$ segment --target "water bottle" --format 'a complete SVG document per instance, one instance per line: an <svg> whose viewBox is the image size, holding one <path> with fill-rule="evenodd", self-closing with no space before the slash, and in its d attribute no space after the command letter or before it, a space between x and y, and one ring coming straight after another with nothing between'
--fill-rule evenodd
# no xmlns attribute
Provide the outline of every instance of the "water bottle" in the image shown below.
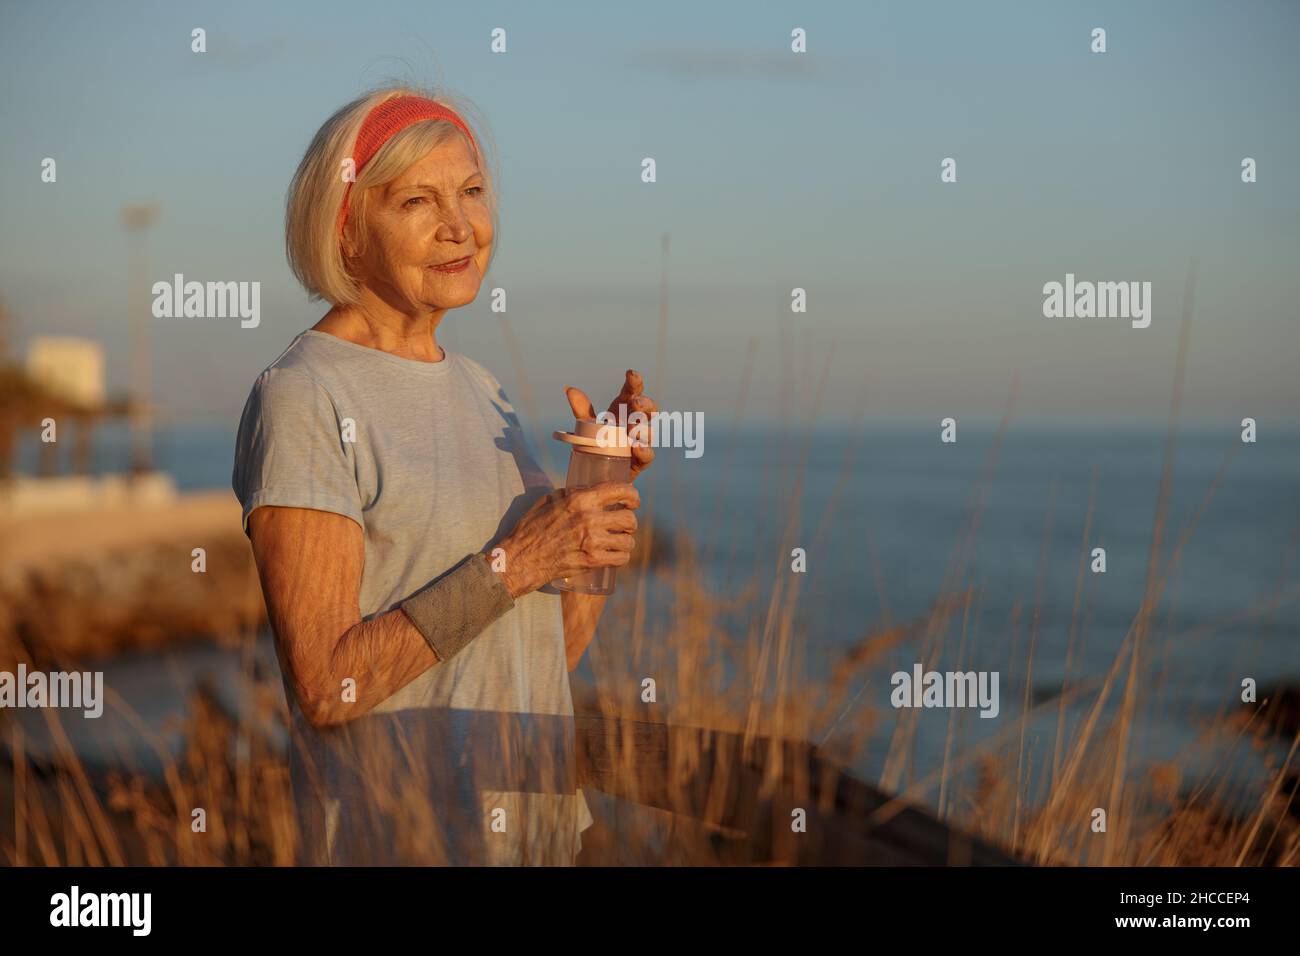
<svg viewBox="0 0 1300 956"><path fill-rule="evenodd" d="M565 487L567 493L607 481L631 482L631 448L625 427L615 424L603 424L595 420L578 419L572 432L556 431L552 436L572 446ZM614 591L616 567L604 567L552 581L557 589L587 594L608 595ZM607 506L606 511L624 508L621 504Z"/></svg>

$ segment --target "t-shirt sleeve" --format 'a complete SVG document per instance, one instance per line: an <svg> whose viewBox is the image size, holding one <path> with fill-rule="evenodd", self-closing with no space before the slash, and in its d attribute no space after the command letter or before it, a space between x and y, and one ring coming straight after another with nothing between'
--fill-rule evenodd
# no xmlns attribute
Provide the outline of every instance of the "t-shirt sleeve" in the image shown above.
<svg viewBox="0 0 1300 956"><path fill-rule="evenodd" d="M343 514L365 527L357 484L354 445L344 441L341 423L329 394L309 375L291 368L269 368L255 382L244 409L237 435L232 485L242 508L243 528L247 535L249 515L260 506L297 507Z"/></svg>

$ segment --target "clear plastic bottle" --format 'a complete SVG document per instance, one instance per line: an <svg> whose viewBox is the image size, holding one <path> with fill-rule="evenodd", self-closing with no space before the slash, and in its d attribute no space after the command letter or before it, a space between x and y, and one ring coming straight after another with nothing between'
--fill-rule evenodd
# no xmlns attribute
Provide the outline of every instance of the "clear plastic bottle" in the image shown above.
<svg viewBox="0 0 1300 956"><path fill-rule="evenodd" d="M555 431L554 437L570 444L572 448L565 486L566 491L572 491L608 481L630 482L631 450L625 429L617 425L606 425L593 420L577 420L573 432ZM587 594L610 595L615 589L616 567L603 567L552 582L557 589ZM609 506L606 510L615 510L625 506L617 504Z"/></svg>

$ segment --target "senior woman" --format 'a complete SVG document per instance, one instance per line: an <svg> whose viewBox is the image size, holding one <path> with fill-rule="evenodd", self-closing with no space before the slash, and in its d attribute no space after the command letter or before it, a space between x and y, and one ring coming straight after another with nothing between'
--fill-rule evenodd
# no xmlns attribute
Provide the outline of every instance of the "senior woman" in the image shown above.
<svg viewBox="0 0 1300 956"><path fill-rule="evenodd" d="M519 421L499 382L480 363L439 346L437 331L446 314L475 300L493 255L498 208L484 145L459 107L418 90L392 87L362 96L335 113L315 135L290 186L286 214L287 255L294 272L310 294L332 306L314 326L300 333L254 383L239 426L233 479L265 596L292 716L290 765L303 863L571 864L592 817L574 778L572 703L568 678L592 637L604 597L539 590L560 577L629 561L639 497L632 484L611 482L568 494L556 493L526 447ZM654 412L639 375L630 369L611 407ZM566 392L575 417L596 417L588 396L573 387ZM651 448L633 447L633 477L650 463Z"/></svg>

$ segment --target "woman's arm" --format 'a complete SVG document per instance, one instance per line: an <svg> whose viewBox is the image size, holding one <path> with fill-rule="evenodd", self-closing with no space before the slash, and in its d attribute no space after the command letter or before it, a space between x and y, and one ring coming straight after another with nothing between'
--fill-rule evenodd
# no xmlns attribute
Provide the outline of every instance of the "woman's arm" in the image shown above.
<svg viewBox="0 0 1300 956"><path fill-rule="evenodd" d="M289 507L260 507L249 515L249 532L281 664L303 715L314 728L331 726L362 715L439 661L435 652L407 615L398 608L362 622L358 597L364 561L364 542L362 528L349 517L329 512ZM355 679L356 702L343 701L343 680Z"/></svg>
<svg viewBox="0 0 1300 956"><path fill-rule="evenodd" d="M487 596L479 601L481 575L469 576L470 600L465 600L465 580L446 575L402 604L412 609L415 621L400 607L362 622L358 598L364 562L364 536L356 521L337 513L292 507L263 506L249 514L249 532L283 672L307 721L314 727L326 727L362 716L440 660L433 646L458 648L498 617L504 607ZM502 600L507 592L512 600L556 578L626 563L632 549L638 495L630 485L610 482L565 495L560 501L540 500L501 543L506 552L508 570L490 582ZM576 657L571 654L566 636L566 656L574 667L596 624L594 615ZM355 680L356 701L343 701L343 680ZM490 560L482 554L473 556L490 576ZM446 587L453 600L442 602L435 590ZM617 502L624 509L604 510Z"/></svg>
<svg viewBox="0 0 1300 956"><path fill-rule="evenodd" d="M567 667L569 671L575 670L595 634L596 626L605 606L608 596L583 594L564 590L561 597Z"/></svg>

